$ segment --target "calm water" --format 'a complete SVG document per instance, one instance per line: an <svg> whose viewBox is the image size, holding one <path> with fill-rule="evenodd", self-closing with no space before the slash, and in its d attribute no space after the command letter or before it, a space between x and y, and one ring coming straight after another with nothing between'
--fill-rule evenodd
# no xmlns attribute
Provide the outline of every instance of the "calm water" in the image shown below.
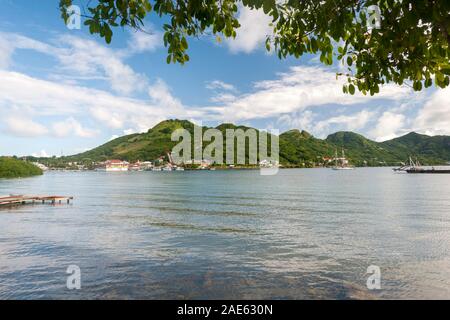
<svg viewBox="0 0 450 320"><path fill-rule="evenodd" d="M0 299L82 298L87 299L145 298L215 299L220 298L331 299L364 298L450 298L450 175L409 175L393 174L390 169L360 169L344 173L325 169L283 170L276 176L260 176L258 171L172 172L105 173L95 172L70 172L48 173L41 177L15 180L0 180L0 194L51 194L72 195L76 198L72 205L32 205L0 210ZM66 288L66 268L73 263L81 268L82 289L73 291ZM381 267L381 291L371 291L366 288L367 268L370 264Z"/></svg>

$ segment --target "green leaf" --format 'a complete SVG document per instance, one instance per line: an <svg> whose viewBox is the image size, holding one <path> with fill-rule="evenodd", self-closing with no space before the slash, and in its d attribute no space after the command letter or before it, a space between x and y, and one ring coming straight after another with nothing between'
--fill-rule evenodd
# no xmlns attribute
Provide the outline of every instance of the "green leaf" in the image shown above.
<svg viewBox="0 0 450 320"><path fill-rule="evenodd" d="M86 1L87 11L91 17L84 22L91 34L99 34L109 44L113 36L112 28L119 26L139 29L148 21L147 16L152 9L162 19L165 33L163 40L172 62L185 63L184 53L188 48L187 37L200 37L212 30L215 35L221 33L227 37L235 37L240 24L237 13L239 2L249 9L261 9L271 17L270 43L266 41L266 49L270 51L272 43L277 56L281 59L291 57L300 58L307 53L319 55L321 63L332 66L334 57L346 65L349 72L359 80L353 83L353 87L361 92L375 94L380 92L380 84L393 82L400 85L405 82L412 83L415 90L430 87L433 81L429 79L434 76L436 85L443 88L448 86L447 76L450 76L450 52L448 38L445 33L450 33L448 21L448 6L444 5L445 1L417 1L413 0L355 1L334 0L314 1L290 0L286 1L266 0L224 0L219 3L215 1L125 0ZM374 29L368 32L368 21L367 8L374 4L378 4L383 21L380 30ZM72 0L59 0L60 15L64 19L68 16L67 9L72 4ZM425 27L416 25L419 20L426 22ZM429 26L437 26L430 32L426 32Z"/></svg>
<svg viewBox="0 0 450 320"><path fill-rule="evenodd" d="M353 84L350 84L348 88L349 93L352 95L356 94L355 93L355 88Z"/></svg>
<svg viewBox="0 0 450 320"><path fill-rule="evenodd" d="M104 25L104 31L105 39L106 43L110 44L112 39L112 31L108 25Z"/></svg>
<svg viewBox="0 0 450 320"><path fill-rule="evenodd" d="M182 46L184 49L188 49L188 45L187 41L185 37L182 37L181 42Z"/></svg>
<svg viewBox="0 0 450 320"><path fill-rule="evenodd" d="M352 66L353 62L353 60L350 56L348 57L347 58L347 64L348 66Z"/></svg>

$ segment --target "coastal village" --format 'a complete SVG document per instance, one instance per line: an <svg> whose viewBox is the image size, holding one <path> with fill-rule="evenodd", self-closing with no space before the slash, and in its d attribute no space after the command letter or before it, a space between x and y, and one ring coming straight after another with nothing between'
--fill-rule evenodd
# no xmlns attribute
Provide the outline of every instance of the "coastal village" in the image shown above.
<svg viewBox="0 0 450 320"><path fill-rule="evenodd" d="M171 155L167 153L167 157L162 156L153 161L142 161L130 162L119 159L111 159L101 162L93 162L88 165L86 163L70 162L65 163L64 166L55 166L38 162L34 162L34 164L44 171L53 170L70 170L83 171L87 170L111 172L144 171L173 171L196 170L205 170L228 169L251 168L264 168L281 167L278 161L273 161L265 160L259 161L258 165L248 166L250 165L217 165L212 161L206 159L200 160L190 160L180 165L175 164Z"/></svg>
<svg viewBox="0 0 450 320"><path fill-rule="evenodd" d="M268 160L260 160L257 165L241 165L225 164L219 165L212 161L206 159L200 160L191 160L179 165L175 164L170 155L166 157L162 156L153 161L139 161L131 162L119 159L110 159L100 162L79 163L81 162L66 162L62 165L55 166L51 163L34 162L34 164L44 171L60 170L83 171L125 172L132 171L174 171L197 170L209 170L213 171L217 169L223 170L228 169L249 169L270 168L279 167L277 168L293 167L282 165L278 161ZM330 157L324 156L316 163L302 163L302 165L297 167L331 167L338 162L344 166L349 166L349 160L343 157Z"/></svg>

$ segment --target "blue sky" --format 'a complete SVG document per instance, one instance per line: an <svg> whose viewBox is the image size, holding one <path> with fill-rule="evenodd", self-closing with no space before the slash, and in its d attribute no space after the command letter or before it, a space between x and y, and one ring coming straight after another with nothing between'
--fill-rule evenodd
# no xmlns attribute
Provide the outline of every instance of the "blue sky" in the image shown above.
<svg viewBox="0 0 450 320"><path fill-rule="evenodd" d="M270 33L269 20L263 13L241 8L239 13L242 26L235 40L225 40L220 43L210 36L190 40L189 52L191 60L185 65L165 64L166 50L162 44L161 20L152 14L146 22L146 27L152 35L119 29L114 30L113 43L109 45L83 27L79 30L69 30L60 19L57 0L0 0L0 111L0 155L56 155L77 153L104 143L112 138L129 133L145 131L160 121L171 118L187 119L208 125L230 122L283 131L293 128L306 130L319 137L341 130L352 130L379 141L395 137L413 131L429 134L450 134L450 90L433 89L414 94L408 87L391 85L382 88L382 93L377 97L349 96L342 93L342 81L336 81L335 74L339 66L323 67L314 56L305 56L300 59L279 60L274 54L267 53L264 47L265 36ZM86 1L74 1L82 5Z"/></svg>

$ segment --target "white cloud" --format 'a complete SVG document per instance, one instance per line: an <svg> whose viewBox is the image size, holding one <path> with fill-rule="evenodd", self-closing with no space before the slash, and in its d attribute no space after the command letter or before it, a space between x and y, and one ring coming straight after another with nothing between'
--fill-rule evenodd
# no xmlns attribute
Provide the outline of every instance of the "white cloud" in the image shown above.
<svg viewBox="0 0 450 320"><path fill-rule="evenodd" d="M68 135L73 135L84 138L90 138L95 136L99 133L98 130L89 129L85 128L76 120L72 117L70 117L63 121L57 122L52 125L53 133L56 137L61 137L59 138L70 136Z"/></svg>
<svg viewBox="0 0 450 320"><path fill-rule="evenodd" d="M21 116L10 116L3 120L6 126L5 131L10 134L21 137L36 137L44 135L48 133L48 129L40 123L35 122L31 119Z"/></svg>
<svg viewBox="0 0 450 320"><path fill-rule="evenodd" d="M401 133L405 133L400 130L404 128L405 122L405 116L402 114L398 114L387 111L383 113L379 119L378 119L376 127L369 133L371 137L380 142L392 139L398 137Z"/></svg>
<svg viewBox="0 0 450 320"><path fill-rule="evenodd" d="M319 138L325 138L329 133L343 130L346 131L360 131L364 128L374 119L376 112L367 110L363 110L359 112L348 114L343 114L331 117L326 119L318 120L318 114L313 113L311 110L307 110L300 113L294 113L282 115L278 120L278 124L282 125L288 128L294 128L307 131Z"/></svg>
<svg viewBox="0 0 450 320"><path fill-rule="evenodd" d="M124 59L123 52L116 53L113 49L99 44L92 40L88 40L70 35L61 36L52 40L58 45L52 45L20 35L12 33L0 33L0 70L3 65L3 69L9 65L9 59L13 52L18 49L24 49L33 50L53 57L59 62L55 66L52 71L57 73L50 76L57 81L62 80L66 82L82 80L104 80L108 81L112 89L118 93L128 95L136 91L144 90L147 85L148 80L145 76L136 72L122 61ZM144 40L141 40L141 46L147 45Z"/></svg>
<svg viewBox="0 0 450 320"><path fill-rule="evenodd" d="M211 98L210 101L216 103L220 103L227 104L232 102L236 100L236 96L232 94L228 93L219 93Z"/></svg>
<svg viewBox="0 0 450 320"><path fill-rule="evenodd" d="M11 60L11 56L13 53L14 49L10 44L9 42L2 38L0 33L0 69L6 69L9 67Z"/></svg>
<svg viewBox="0 0 450 320"><path fill-rule="evenodd" d="M157 31L152 31L147 33L140 31L131 31L131 38L128 42L128 49L126 50L126 54L130 54L146 52L150 52L155 50L161 47L163 42L163 36L161 32Z"/></svg>
<svg viewBox="0 0 450 320"><path fill-rule="evenodd" d="M323 135L332 131L338 131L342 130L349 131L358 131L364 128L373 117L374 117L375 113L367 110L362 110L360 112L348 115L341 115L322 120L316 123L314 130L319 136L323 136Z"/></svg>
<svg viewBox="0 0 450 320"><path fill-rule="evenodd" d="M90 108L90 112L93 117L104 125L110 128L114 129L118 129L123 128L125 119L121 116L124 116L120 110L116 111L106 106L101 106L95 105Z"/></svg>
<svg viewBox="0 0 450 320"><path fill-rule="evenodd" d="M163 106L169 111L175 114L179 112L183 112L184 107L180 100L174 97L171 92L167 84L163 80L159 79L154 84L148 88L148 93L153 103L159 105Z"/></svg>
<svg viewBox="0 0 450 320"><path fill-rule="evenodd" d="M38 79L14 72L0 71L0 110L6 114L28 114L30 118L64 116L69 118L69 122L65 123L71 130L65 129L63 124L56 125L56 131L63 135L67 132L80 136L91 136L93 131L80 126L69 117L81 117L97 120L101 125L117 129L131 128L137 132L144 132L160 121L170 118L199 118L203 113L202 109L187 108L177 99L172 95L168 87L162 80L158 80L155 84L149 87L149 101L140 100L117 96L104 91ZM26 135L47 134L48 130L43 127L30 121L29 125L17 122L12 121L7 132L18 135Z"/></svg>
<svg viewBox="0 0 450 320"><path fill-rule="evenodd" d="M365 96L360 93L353 95L346 95L342 93L343 78L337 81L335 73L327 71L320 67L297 66L290 68L289 72L279 74L278 79L261 81L254 84L254 92L233 96L227 96L227 100L220 106L207 108L212 113L216 113L218 117L226 121L247 120L261 118L277 117L283 114L301 111L311 107L330 104L337 105L354 105L360 103L385 99L393 101L401 101L412 95L411 89L392 85L383 87L380 94L374 97ZM222 100L219 95L218 100Z"/></svg>
<svg viewBox="0 0 450 320"><path fill-rule="evenodd" d="M419 112L413 123L413 127L419 132L431 135L450 135L450 87L445 89L439 89L434 93L426 104Z"/></svg>
<svg viewBox="0 0 450 320"><path fill-rule="evenodd" d="M261 10L254 10L240 5L239 14L238 18L241 25L237 30L237 35L235 39L227 39L226 43L232 53L236 53L240 52L249 53L253 51L259 47L264 48L263 44L268 35L272 34L272 29L269 25L273 20Z"/></svg>
<svg viewBox="0 0 450 320"><path fill-rule="evenodd" d="M212 90L217 90L232 91L236 91L236 88L231 84L229 84L219 80L216 80L209 82L206 84L206 88Z"/></svg>
<svg viewBox="0 0 450 320"><path fill-rule="evenodd" d="M135 129L131 128L129 129L123 130L123 134L125 135L129 135L133 134L138 133Z"/></svg>
<svg viewBox="0 0 450 320"><path fill-rule="evenodd" d="M35 157L41 157L45 158L50 157L48 153L47 154L46 150L42 149L41 151L36 153L32 153L32 156Z"/></svg>
<svg viewBox="0 0 450 320"><path fill-rule="evenodd" d="M42 42L34 40L30 38L17 34L12 33L0 32L0 69L8 69L12 63L11 58L16 49L28 49L36 51L41 53L48 54L54 54L55 50L50 46Z"/></svg>
<svg viewBox="0 0 450 320"><path fill-rule="evenodd" d="M4 47L8 47L13 50L20 49L28 49L36 51L41 53L48 54L54 54L57 49L43 42L39 41L23 36L19 34L3 32L0 32L0 39Z"/></svg>
<svg viewBox="0 0 450 320"><path fill-rule="evenodd" d="M143 90L147 85L148 80L144 75L137 73L129 66L124 63L121 56L115 53L112 49L99 44L94 41L71 36L60 37L61 44L66 45L66 48L59 50L56 56L61 65L60 69L67 75L76 77L80 76L84 77L103 78L109 81L113 90L121 94L128 95L136 91Z"/></svg>
<svg viewBox="0 0 450 320"><path fill-rule="evenodd" d="M416 130L431 134L450 134L450 89L436 91L418 114L417 119L408 122L405 115L410 111L412 105L423 104L425 94L414 93L408 88L391 85L383 87L379 95L372 97L358 93L353 96L342 94L343 79L336 81L335 72L322 67L312 66L297 66L277 75L275 79L255 82L250 92L241 93L231 84L216 79L205 85L215 93L211 101L218 105L201 108L184 106L162 79L150 84L146 76L135 71L123 61L134 53L156 50L157 46L157 35L133 33L127 48L115 50L92 41L72 36L65 36L52 40L53 45L15 34L0 32L0 110L9 115L27 114L25 119L15 116L1 120L5 132L19 136L35 136L44 135L93 137L98 131L84 127L77 119L88 119L98 122L100 128L104 126L121 131L126 134L146 131L158 122L170 118L182 118L194 120L238 121L242 123L257 119L280 118L280 122L309 131L318 136L337 130L362 130L373 119L377 126L369 133L378 140L404 132L405 124L413 124ZM16 72L1 70L13 65L11 58L16 49L33 50L55 58L57 62L53 70L57 72L47 76L47 80L38 79ZM240 14L243 18L243 28L238 31L238 40L227 43L231 50L250 52L262 42L269 29L255 29L266 23L263 12L252 12L244 8ZM85 87L80 84L86 80L104 80L117 94ZM323 115L313 113L313 107L328 106L346 106L346 112L334 110L335 114L324 120ZM375 113L368 110L365 104L373 101L386 103L390 109L375 120ZM128 97L135 92L148 92L148 99L135 99ZM55 123L54 117L66 119ZM40 123L50 123L49 129ZM355 106L355 112L347 110Z"/></svg>
<svg viewBox="0 0 450 320"><path fill-rule="evenodd" d="M137 51L152 50L156 44L155 36L144 34L134 34L127 49L115 50L92 41L73 36L64 35L49 41L55 41L54 46L12 33L0 33L1 44L2 48L6 46L13 48L9 51L17 49L27 49L37 51L55 58L57 63L48 77L50 81L31 77L17 72L0 71L0 109L5 112L26 113L30 119L46 117L58 117L65 116L67 120L53 124L47 133L59 136L73 135L87 137L95 136L96 130L84 128L74 117L96 119L101 125L116 129L128 128L136 132L146 131L156 123L171 117L183 117L190 118L203 113L194 109L188 110L171 92L169 87L161 79L150 85L146 76L135 72L131 67L122 61ZM109 82L111 88L122 96L117 96L105 91L84 87L79 83L86 80L99 80ZM148 92L149 100L127 98L131 93L145 89ZM16 127L7 130L12 134L23 134ZM6 57L1 62L6 66ZM47 119L46 123L51 123L53 119Z"/></svg>
<svg viewBox="0 0 450 320"><path fill-rule="evenodd" d="M42 124L37 122L30 118L16 115L3 118L4 127L4 131L9 134L20 137L37 137L47 135L54 136L60 138L66 137L71 135L86 138L90 138L96 136L99 132L95 130L84 128L78 121L71 117L63 121L53 123L50 130Z"/></svg>
<svg viewBox="0 0 450 320"><path fill-rule="evenodd" d="M305 130L311 132L315 131L314 127L314 122L315 116L313 112L309 110L307 110L299 114L295 113L285 114L279 117L277 123L292 129L296 129Z"/></svg>

